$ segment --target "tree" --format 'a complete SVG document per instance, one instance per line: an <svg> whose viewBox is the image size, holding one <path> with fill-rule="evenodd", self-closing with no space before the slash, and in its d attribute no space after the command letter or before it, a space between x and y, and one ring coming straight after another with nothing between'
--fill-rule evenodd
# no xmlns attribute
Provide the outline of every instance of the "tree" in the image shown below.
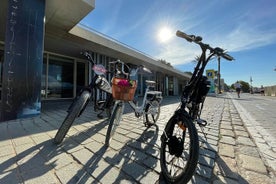
<svg viewBox="0 0 276 184"><path fill-rule="evenodd" d="M248 93L246 92L250 92L250 87L249 83L241 80L238 82L243 86L241 87L242 91ZM231 88L235 89L234 84L233 85L232 83Z"/></svg>
<svg viewBox="0 0 276 184"><path fill-rule="evenodd" d="M157 60L160 62L167 65L168 66L172 68L174 67L170 64L172 63L166 62L167 61L163 59L159 59L161 60Z"/></svg>
<svg viewBox="0 0 276 184"><path fill-rule="evenodd" d="M230 86L228 86L225 82L224 85L224 91L229 91L230 90Z"/></svg>
<svg viewBox="0 0 276 184"><path fill-rule="evenodd" d="M188 71L184 72L184 73L192 76L193 73Z"/></svg>

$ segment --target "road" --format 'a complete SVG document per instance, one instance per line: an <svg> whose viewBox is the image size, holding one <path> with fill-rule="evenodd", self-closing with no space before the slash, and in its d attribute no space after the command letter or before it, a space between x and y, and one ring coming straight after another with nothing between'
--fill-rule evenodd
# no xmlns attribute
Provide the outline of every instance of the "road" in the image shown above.
<svg viewBox="0 0 276 184"><path fill-rule="evenodd" d="M232 93L231 96L233 100L240 104L254 119L255 120L271 135L276 136L276 97L262 96L258 94L254 94L254 95L246 93L242 94L241 93L241 98L236 98L236 94Z"/></svg>
<svg viewBox="0 0 276 184"><path fill-rule="evenodd" d="M239 99L235 93L227 93L228 97L231 98L233 103L239 112L240 116L247 128L252 137L259 148L260 151L267 162L272 168L276 169L276 97L262 96L259 94L253 94L243 93Z"/></svg>

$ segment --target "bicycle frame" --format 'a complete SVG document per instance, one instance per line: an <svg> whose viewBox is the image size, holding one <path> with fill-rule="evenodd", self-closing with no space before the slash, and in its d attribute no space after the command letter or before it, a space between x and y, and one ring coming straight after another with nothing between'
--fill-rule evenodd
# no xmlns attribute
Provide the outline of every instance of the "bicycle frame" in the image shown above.
<svg viewBox="0 0 276 184"><path fill-rule="evenodd" d="M208 45L201 42L202 38L198 36L188 35L180 31L177 31L176 35L185 39L189 42L193 42L197 44L201 47L202 52L199 58L197 58L198 62L188 83L185 87L182 93L181 98L180 108L178 107L175 112L166 124L161 139L160 164L163 175L168 182L169 183L187 183L193 176L197 166L199 154L199 140L197 130L194 123L197 123L202 130L202 127L207 125L207 121L200 118L201 113L205 99L210 87L210 83L204 75L203 77L204 70L208 62L215 56L220 57L220 56L228 60L234 60L231 56L225 53L223 49L219 48L213 48ZM211 51L209 55L206 54L207 50ZM207 139L206 134L202 131L206 139Z"/></svg>
<svg viewBox="0 0 276 184"><path fill-rule="evenodd" d="M206 93L204 97L199 95L202 83L201 84L202 80L206 80L207 79L203 77L203 73L208 62L215 56L220 57L220 56L228 60L233 60L234 58L224 52L224 50L220 48L213 48L208 45L201 42L202 38L198 36L190 35L186 35L185 33L178 31L176 35L185 39L190 42L193 42L197 44L201 47L202 53L200 57L198 58L198 62L195 68L191 78L188 83L185 87L182 94L181 101L181 109L185 111L187 106L189 110L189 115L191 116L193 120L197 119L199 120L197 122L201 125L205 125L208 123L204 120L201 120L200 117L201 111L203 107L204 102ZM206 55L206 51L209 49L210 53L207 57ZM203 100L199 101L199 96ZM201 107L199 107L199 106L201 102Z"/></svg>
<svg viewBox="0 0 276 184"><path fill-rule="evenodd" d="M126 101L130 104L131 108L133 108L135 112L135 116L138 117L142 116L146 118L142 120L144 120L144 124L147 128L155 124L159 117L160 111L160 103L162 99L161 94L161 92L153 91L150 90L150 84L155 84L155 82L153 81L146 81L147 85L147 86L141 106L138 106L134 101L127 101L132 99L134 99L132 95L131 98L126 98L118 97L114 94L116 100L114 105L108 126L106 135L105 144L107 146L109 146L109 143L112 138L113 135L122 118L124 111ZM136 75L139 68L136 69L130 72L130 74L124 71L124 66L128 67L128 71L130 71L128 66L119 60L115 63L115 67L117 71L116 76L117 77L122 76L123 80L127 79L129 80L131 76L135 76ZM152 99L147 99L149 94L150 94L154 95ZM118 69L118 64L120 64L122 69ZM125 92L122 93L128 95L129 91ZM116 92L116 88L112 89ZM118 85L115 82L114 85ZM133 92L129 94L133 95ZM157 95L159 94L160 96Z"/></svg>
<svg viewBox="0 0 276 184"><path fill-rule="evenodd" d="M128 102L135 112L139 113L139 114L143 112L144 108L144 107L146 104L147 100L147 96L149 89L149 87L147 87L145 92L144 95L142 103L139 107L138 102L136 104L134 101L130 101Z"/></svg>
<svg viewBox="0 0 276 184"><path fill-rule="evenodd" d="M104 66L95 64L91 56L88 52L84 52L83 55L87 57L92 66L95 73L94 77L92 79L90 84L82 89L74 99L67 111L68 113L60 127L57 132L54 138L55 145L56 144L60 144L69 130L73 123L75 119L81 115L89 102L91 98L94 89L95 92L93 96L96 97L96 88L106 92L109 94L107 100L100 103L94 98L94 111L99 110L97 109L103 110L97 115L99 118L103 118L102 117L101 113L106 109L107 115L110 116L110 114L109 110L113 103L113 99L111 93L111 86L107 80L104 75L106 72L106 70ZM98 104L105 105L100 107Z"/></svg>
<svg viewBox="0 0 276 184"><path fill-rule="evenodd" d="M199 59L192 76L189 82L185 87L182 94L181 101L181 109L185 110L190 103L189 114L195 121L196 118L200 118L201 111L204 103L205 97L203 97L203 101L200 103L202 104L200 108L199 109L199 104L197 100L199 92L201 81L203 77L203 73L206 66L209 61L214 55L214 53L210 55L209 55L206 60L206 53L207 49L205 45L201 45L202 53Z"/></svg>
<svg viewBox="0 0 276 184"><path fill-rule="evenodd" d="M93 98L94 104L94 111L97 111L98 109L102 110L98 115L98 117L101 117L101 114L105 108L109 108L110 107L113 100L111 93L112 94L111 86L107 80L104 75L106 72L105 68L100 65L96 65L91 56L88 52L84 52L83 55L85 55L88 59L88 60L92 65L92 67L95 72L95 74L90 83L88 86L83 87L76 97L73 102L70 106L67 111L70 112L72 107L74 103L78 98L84 90L85 90L89 91L90 95L90 96L83 108L81 110L78 116L79 117L83 112L89 102L91 98L91 94L94 94L94 99ZM101 108L99 108L100 104L98 104L97 99L97 89L98 89L107 93L107 97L105 101L101 102L102 105L104 102L104 106ZM93 92L94 89L94 93Z"/></svg>
<svg viewBox="0 0 276 184"><path fill-rule="evenodd" d="M135 112L137 114L140 116L144 113L145 107L148 101L147 98L148 94L151 94L150 85L151 84L156 83L153 81L146 81L147 84L148 82L144 95L142 103L140 106L136 102L132 101L128 101L128 102L131 107ZM147 71L145 72L150 73L152 72L148 69L144 67L138 66L136 69L132 69L130 72L129 77L135 77L140 69L142 68L142 70ZM122 66L121 70L117 70L119 74L123 74L127 76L128 76L128 74L124 72L125 65L130 71L130 68L122 62L121 61L117 61L122 64ZM160 93L161 95L161 92Z"/></svg>

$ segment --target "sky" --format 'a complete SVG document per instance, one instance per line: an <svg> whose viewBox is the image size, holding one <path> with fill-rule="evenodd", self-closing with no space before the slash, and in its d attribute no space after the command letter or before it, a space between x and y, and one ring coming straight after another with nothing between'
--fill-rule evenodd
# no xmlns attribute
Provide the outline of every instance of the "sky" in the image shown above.
<svg viewBox="0 0 276 184"><path fill-rule="evenodd" d="M184 72L188 71L192 72L195 66L195 58L200 55L200 47L183 39L176 36L175 34L177 30L202 37L202 42L209 44L212 47L220 47L226 50L236 60L229 62L221 58L221 76L224 80L226 84L230 85L240 80L250 83L250 77L252 80L252 85L255 87L276 85L276 50L276 0L212 0L208 1L204 0L95 0L95 9L88 14L81 22L80 24L87 26L94 30L110 37L158 60L161 59L169 63L176 69ZM218 68L217 60L215 59L210 61L206 68L217 70ZM167 33L164 37L169 37L166 41L160 38L160 32L166 28Z"/></svg>

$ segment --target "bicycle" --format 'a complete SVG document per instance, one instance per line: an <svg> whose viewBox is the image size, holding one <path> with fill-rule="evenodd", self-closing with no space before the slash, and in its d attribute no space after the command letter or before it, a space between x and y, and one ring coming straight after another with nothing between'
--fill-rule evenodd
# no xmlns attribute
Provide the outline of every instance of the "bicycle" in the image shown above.
<svg viewBox="0 0 276 184"><path fill-rule="evenodd" d="M195 171L197 165L199 153L199 141L197 131L195 124L198 124L201 128L207 125L207 121L200 118L201 113L206 96L210 87L210 82L207 77L202 75L208 62L214 57L222 57L227 60L233 60L234 58L226 53L224 50L218 47L214 48L211 47L207 44L203 43L201 37L192 35L188 35L178 30L175 34L179 37L183 38L189 42L195 43L199 45L202 51L201 56L197 58L198 62L190 79L186 86L185 86L181 96L181 101L180 105L176 110L174 114L165 125L165 128L161 136L161 144L160 159L161 171L166 181L170 183L187 183L192 177ZM205 55L207 50L210 51L209 55Z"/></svg>
<svg viewBox="0 0 276 184"><path fill-rule="evenodd" d="M60 144L69 130L73 123L75 119L81 115L85 109L91 98L93 92L94 95L94 110L95 112L99 110L101 111L96 115L100 118L102 118L102 113L105 111L108 117L110 117L112 107L114 104L111 87L110 83L106 80L105 74L108 72L103 65L99 64L96 64L92 58L91 54L89 52L85 51L86 52L82 53L88 60L92 65L92 68L95 73L94 77L92 79L90 84L82 89L72 102L67 111L68 113L59 129L58 130L54 138L54 143L56 144ZM97 100L97 89L98 89L106 93L106 99L104 100Z"/></svg>
<svg viewBox="0 0 276 184"><path fill-rule="evenodd" d="M158 119L160 114L160 104L162 100L162 92L150 90L156 85L155 81L146 80L146 88L143 99L142 103L139 107L138 102L136 102L133 98L136 89L135 85L131 91L124 93L122 93L121 89L117 85L119 79L113 77L112 88L113 92L112 92L115 102L112 113L110 119L105 141L105 145L108 147L114 133L121 120L124 110L125 106L125 102L128 102L130 106L134 111L136 117L138 118L143 117L144 125L147 127L154 125ZM124 72L124 66L128 66L121 62L123 68L120 73L124 73L126 79L129 80L129 76L135 76L141 68L141 66L131 71L130 75ZM151 72L149 70L143 67L142 70L147 72ZM123 95L127 95L126 97Z"/></svg>

